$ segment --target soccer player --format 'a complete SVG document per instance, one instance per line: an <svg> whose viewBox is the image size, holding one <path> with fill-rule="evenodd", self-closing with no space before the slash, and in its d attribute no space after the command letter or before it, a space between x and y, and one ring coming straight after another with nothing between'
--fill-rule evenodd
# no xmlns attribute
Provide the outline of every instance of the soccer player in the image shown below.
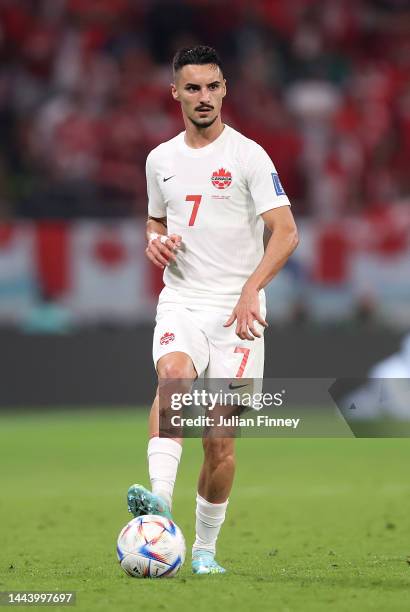
<svg viewBox="0 0 410 612"><path fill-rule="evenodd" d="M146 164L148 199L147 245L146 254L152 263L164 270L164 286L159 299L153 343L153 358L159 380L169 379L189 381L197 377L262 379L264 356L263 330L267 327L264 288L283 266L297 245L297 231L289 203L271 159L259 145L222 122L221 109L226 87L221 62L215 50L205 45L178 50L173 61L172 97L181 105L185 131L151 151ZM224 519L234 476L234 438L206 436L203 440L204 459L199 478L196 502L196 537L192 551L192 569L195 574L225 573L215 559L216 541ZM139 485L132 485L128 492L128 508L134 515L157 514L171 517L172 494L182 451L181 438L159 437L159 398L157 393L151 410L149 424L148 463L152 492ZM265 224L272 233L265 250L262 242ZM247 104L246 83L243 83L243 103Z"/></svg>

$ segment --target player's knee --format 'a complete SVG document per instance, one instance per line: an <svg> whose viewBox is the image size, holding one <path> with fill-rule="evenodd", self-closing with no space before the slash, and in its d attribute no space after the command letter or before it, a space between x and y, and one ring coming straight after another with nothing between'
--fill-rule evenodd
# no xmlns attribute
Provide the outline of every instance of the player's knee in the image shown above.
<svg viewBox="0 0 410 612"><path fill-rule="evenodd" d="M164 379L170 379L179 380L183 379L188 380L192 380L195 376L194 368L190 359L187 355L175 355L174 357L166 356L160 359L157 366L158 374L159 378Z"/></svg>

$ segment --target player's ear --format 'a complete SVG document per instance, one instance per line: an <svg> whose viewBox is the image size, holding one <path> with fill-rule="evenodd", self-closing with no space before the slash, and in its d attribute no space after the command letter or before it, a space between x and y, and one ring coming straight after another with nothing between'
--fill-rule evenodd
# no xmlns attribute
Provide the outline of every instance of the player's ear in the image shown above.
<svg viewBox="0 0 410 612"><path fill-rule="evenodd" d="M175 84L173 83L171 83L171 94L174 99L175 100L179 101L179 95Z"/></svg>
<svg viewBox="0 0 410 612"><path fill-rule="evenodd" d="M226 79L223 79L223 97L225 97L227 92L226 81Z"/></svg>

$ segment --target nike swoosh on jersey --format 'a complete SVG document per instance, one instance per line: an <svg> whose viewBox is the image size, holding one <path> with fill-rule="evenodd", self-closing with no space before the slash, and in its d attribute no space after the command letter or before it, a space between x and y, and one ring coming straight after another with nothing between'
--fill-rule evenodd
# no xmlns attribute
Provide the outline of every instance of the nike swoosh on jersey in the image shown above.
<svg viewBox="0 0 410 612"><path fill-rule="evenodd" d="M172 178L176 176L174 175L171 176L166 178L164 176L163 181L164 182L166 182Z"/></svg>
<svg viewBox="0 0 410 612"><path fill-rule="evenodd" d="M233 385L231 382L229 385L229 389L232 390L238 389L248 386L248 384L237 385Z"/></svg>

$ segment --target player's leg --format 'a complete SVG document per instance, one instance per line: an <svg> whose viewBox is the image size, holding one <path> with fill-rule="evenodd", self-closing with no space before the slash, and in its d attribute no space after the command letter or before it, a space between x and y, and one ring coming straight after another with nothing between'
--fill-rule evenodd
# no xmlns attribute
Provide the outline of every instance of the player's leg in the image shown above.
<svg viewBox="0 0 410 612"><path fill-rule="evenodd" d="M160 437L160 410L164 413L170 410L169 404L163 399L160 406L159 390L152 405L149 421L150 438L148 445L148 465L152 492L162 498L171 510L173 491L182 450L182 438ZM178 382L172 385L173 391L182 392L189 391L190 386L197 376L192 360L186 353L178 352L173 352L162 357L158 362L157 366L158 376L160 380L180 381L180 389ZM164 419L166 414L161 414Z"/></svg>
<svg viewBox="0 0 410 612"><path fill-rule="evenodd" d="M221 573L225 571L215 560L216 542L224 520L235 472L234 430L225 437L220 437L209 435L204 438L204 461L199 479L196 512L196 539L192 550L193 556L192 568L195 574ZM218 383L226 384L226 392L230 388L228 383L241 378L246 379L246 390L251 393L263 376L264 348L263 337L252 341L242 341L237 337L232 328L223 328L223 317L209 321L208 334L210 345L210 355L209 366L206 372L206 377ZM226 415L226 407L221 410Z"/></svg>
<svg viewBox="0 0 410 612"><path fill-rule="evenodd" d="M221 504L226 502L231 491L235 472L235 455L234 438L222 438L209 436L203 438L204 459L199 478L198 485L198 492L200 496L212 503L217 504Z"/></svg>
<svg viewBox="0 0 410 612"><path fill-rule="evenodd" d="M199 478L196 502L196 538L192 550L193 564L193 571L197 574L224 573L225 571L215 560L216 542L225 517L228 501L234 478L235 468L234 438L220 438L211 436L203 438L204 459Z"/></svg>
<svg viewBox="0 0 410 612"><path fill-rule="evenodd" d="M158 390L151 408L149 419L149 438L147 454L149 475L151 483L151 492L138 483L129 488L127 497L129 510L135 517L144 514L158 514L171 518L172 496L182 451L182 438L176 438L160 437L160 410L164 412L169 409L163 399L161 405ZM196 376L195 368L191 359L185 352L173 352L165 355L158 360L157 366L158 378L163 381L169 379L176 381L181 381L180 385L185 387L189 382L195 380ZM172 385L173 391L178 392L178 382ZM181 388L181 392L187 390Z"/></svg>
<svg viewBox="0 0 410 612"><path fill-rule="evenodd" d="M128 509L136 516L149 513L160 514L170 517L173 490L182 450L180 438L160 436L160 417L165 417L170 408L167 398L167 385L161 387L161 381L172 380L170 387L173 392L186 392L199 372L204 370L209 361L208 345L205 337L188 311L181 312L179 308L177 311L168 310L164 313L157 316L157 323L154 334L153 355L162 394L157 391L151 410L149 422L150 439L148 445L148 463L152 492L141 485L132 485L128 492Z"/></svg>

